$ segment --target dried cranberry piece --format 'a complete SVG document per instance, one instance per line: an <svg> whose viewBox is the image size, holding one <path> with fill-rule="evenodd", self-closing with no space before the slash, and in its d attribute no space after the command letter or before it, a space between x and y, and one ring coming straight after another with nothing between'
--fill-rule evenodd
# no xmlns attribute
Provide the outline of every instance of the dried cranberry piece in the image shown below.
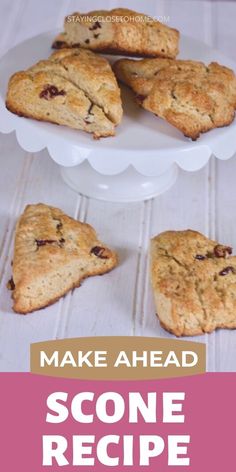
<svg viewBox="0 0 236 472"><path fill-rule="evenodd" d="M107 250L105 248L97 246L96 246L92 248L90 253L95 255L97 257L101 259L107 259L109 258Z"/></svg>
<svg viewBox="0 0 236 472"><path fill-rule="evenodd" d="M47 100L48 100L57 96L62 95L60 96L65 96L66 94L67 93L63 90L61 90L59 91L57 87L53 85L47 85L41 92L39 96L41 97L39 98L43 98Z"/></svg>
<svg viewBox="0 0 236 472"><path fill-rule="evenodd" d="M206 256L199 254L198 253L195 257L195 259L200 260L205 260L206 258Z"/></svg>
<svg viewBox="0 0 236 472"><path fill-rule="evenodd" d="M99 28L102 28L101 24L97 21L93 24L94 25L90 27L89 30L93 31Z"/></svg>
<svg viewBox="0 0 236 472"><path fill-rule="evenodd" d="M59 244L57 245L61 246L65 243L65 239L63 238L62 237L59 241L57 240L52 240L48 239L42 240L35 240L36 243L38 248L46 245L55 244Z"/></svg>
<svg viewBox="0 0 236 472"><path fill-rule="evenodd" d="M53 42L55 43L52 44L52 48L56 49L60 49L65 47L67 46L66 42L62 41L57 41L59 40Z"/></svg>
<svg viewBox="0 0 236 472"><path fill-rule="evenodd" d="M84 122L87 124L91 124L91 120L90 119L91 115L94 115L91 113L94 105L93 104L92 102L90 106L91 107L89 107L87 116L85 117Z"/></svg>
<svg viewBox="0 0 236 472"><path fill-rule="evenodd" d="M225 276L229 274L230 272L235 273L235 271L234 267L230 266L227 267L220 272L219 273L220 276Z"/></svg>
<svg viewBox="0 0 236 472"><path fill-rule="evenodd" d="M15 284L12 276L11 278L8 282L7 287L9 290L14 291L15 289Z"/></svg>
<svg viewBox="0 0 236 472"><path fill-rule="evenodd" d="M146 96L142 95L137 95L136 98L138 101L138 102L142 103L146 98Z"/></svg>
<svg viewBox="0 0 236 472"><path fill-rule="evenodd" d="M228 246L224 246L219 244L220 245L216 245L214 249L214 253L215 257L221 258L226 258L227 256L232 254L232 248Z"/></svg>
<svg viewBox="0 0 236 472"><path fill-rule="evenodd" d="M55 240L50 240L44 239L46 240L40 240L36 239L35 241L37 245L37 247L46 246L44 245L56 243L58 242Z"/></svg>
<svg viewBox="0 0 236 472"><path fill-rule="evenodd" d="M60 231L61 230L63 225L62 225L61 221L60 223L58 223L56 227L57 231Z"/></svg>
<svg viewBox="0 0 236 472"><path fill-rule="evenodd" d="M91 114L91 112L93 108L93 107L94 106L92 102L88 110L88 114Z"/></svg>

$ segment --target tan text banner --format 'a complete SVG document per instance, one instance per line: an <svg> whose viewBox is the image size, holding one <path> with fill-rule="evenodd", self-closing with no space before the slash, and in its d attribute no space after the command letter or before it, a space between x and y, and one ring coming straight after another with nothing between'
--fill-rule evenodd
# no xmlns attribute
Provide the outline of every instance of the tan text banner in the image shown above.
<svg viewBox="0 0 236 472"><path fill-rule="evenodd" d="M66 339L31 344L31 373L57 377L99 380L139 380L186 376L204 373L206 368L206 348L204 344L172 339L163 339L147 337L101 337Z"/></svg>

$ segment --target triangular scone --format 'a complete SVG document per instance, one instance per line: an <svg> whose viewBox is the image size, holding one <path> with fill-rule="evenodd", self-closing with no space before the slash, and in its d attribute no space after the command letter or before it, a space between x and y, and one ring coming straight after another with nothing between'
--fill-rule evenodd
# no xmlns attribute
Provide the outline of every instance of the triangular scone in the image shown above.
<svg viewBox="0 0 236 472"><path fill-rule="evenodd" d="M64 23L64 32L55 38L53 45L54 48L74 47L80 47L100 52L111 54L145 57L167 57L174 58L177 56L179 47L179 31L170 27L145 14L138 13L132 10L123 8L117 8L112 10L94 11L82 14L78 12L67 16Z"/></svg>
<svg viewBox="0 0 236 472"><path fill-rule="evenodd" d="M13 308L17 313L25 314L47 306L53 303L63 296L70 290L80 285L81 280L89 276L103 274L113 269L117 264L117 255L97 239L96 231L89 225L75 220L66 215L59 209L42 204L28 205L17 223L13 264L13 277L11 282L14 303Z"/></svg>
<svg viewBox="0 0 236 472"><path fill-rule="evenodd" d="M42 61L25 71L19 72L13 75L9 82L6 104L7 108L18 115L68 126L76 129L80 129L93 134L96 138L115 135L115 127L120 123L122 116L122 108L120 92L116 79L110 65L107 60L89 51L73 49L56 52L48 60Z"/></svg>
<svg viewBox="0 0 236 472"><path fill-rule="evenodd" d="M229 125L234 120L236 105L236 77L232 70L215 63L205 66L202 62L165 59L149 59L138 61L122 59L115 63L114 70L118 79L129 86L135 92L137 101L143 108L164 119L181 131L186 136L194 140L202 133L218 127Z"/></svg>
<svg viewBox="0 0 236 472"><path fill-rule="evenodd" d="M58 68L59 75L61 74L73 82L84 91L87 96L91 99L93 103L102 108L105 115L117 126L121 121L123 113L121 98L121 93L116 78L108 61L104 58L87 50L74 48L72 49L64 49L53 53L50 57L50 61L53 62L53 67L60 66L61 73Z"/></svg>
<svg viewBox="0 0 236 472"><path fill-rule="evenodd" d="M178 336L192 336L211 332L217 328L236 328L236 256L231 256L232 249L208 238L197 232L189 230L185 231L169 231L161 234L151 240L151 278L157 314L163 327L168 331Z"/></svg>

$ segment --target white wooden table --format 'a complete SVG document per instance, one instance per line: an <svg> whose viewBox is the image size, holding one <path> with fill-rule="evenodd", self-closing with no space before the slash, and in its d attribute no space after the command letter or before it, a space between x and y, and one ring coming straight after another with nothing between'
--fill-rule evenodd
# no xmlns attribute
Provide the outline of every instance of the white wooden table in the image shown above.
<svg viewBox="0 0 236 472"><path fill-rule="evenodd" d="M162 330L157 320L149 283L147 253L150 237L164 230L193 228L236 248L236 225L235 221L236 201L236 157L224 162L212 160L208 166L196 173L186 173L182 171L175 185L163 195L146 203L128 204L105 203L77 195L63 183L57 166L51 159L46 151L33 155L24 152L17 143L15 135L0 135L0 155L1 161L0 184L0 371L29 371L29 343L45 340L68 337L110 335L141 335L166 337L171 335ZM110 274L84 281L82 287L49 308L27 316L15 315L11 309L11 300L6 284L11 274L11 263L15 222L27 203L43 202L59 207L72 216L93 225L103 240L118 250L121 261L119 267ZM202 40L218 48L236 60L235 43L236 1L168 0L139 0L139 10L169 19L169 24L176 27L186 34ZM26 38L62 25L65 14L78 10L86 11L103 7L110 8L120 4L116 1L92 0L74 0L0 0L0 29L1 33L0 50L1 55L9 48ZM208 351L208 371L236 371L236 331L219 331L215 333L194 338L195 341L207 342ZM137 8L135 0L122 0L122 6Z"/></svg>

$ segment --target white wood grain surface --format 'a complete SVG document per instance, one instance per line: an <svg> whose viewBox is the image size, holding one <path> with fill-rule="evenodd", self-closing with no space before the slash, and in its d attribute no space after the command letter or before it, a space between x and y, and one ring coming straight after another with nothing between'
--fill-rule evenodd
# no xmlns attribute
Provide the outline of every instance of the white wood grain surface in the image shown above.
<svg viewBox="0 0 236 472"><path fill-rule="evenodd" d="M149 283L147 251L150 237L166 229L176 229L193 228L236 248L236 226L234 217L236 208L236 157L224 163L212 159L207 167L196 173L181 172L176 184L162 196L145 203L129 204L104 203L76 195L63 183L57 166L45 151L33 156L25 152L17 144L15 136L11 135L0 135L1 170L0 175L0 371L27 371L29 367L29 343L57 338L98 335L140 335L170 337L160 326L155 316L155 310ZM11 263L15 222L27 203L44 202L59 207L72 216L93 225L99 233L99 237L118 250L121 263L117 269L108 275L86 280L80 288L49 308L25 317L12 313L10 295L5 286L11 274ZM182 33L192 36L220 49L236 60L235 39L236 1L172 0L139 0L139 10L152 14L169 18L170 24L180 29ZM0 44L0 54L24 39L62 25L65 14L77 10L86 11L104 7L108 8L120 5L118 1L90 0L86 1L76 0L0 0L1 13L0 20L1 39ZM236 331L221 331L193 339L207 343L208 355L208 371L236 371ZM133 0L122 0L122 6L137 9L137 2Z"/></svg>

